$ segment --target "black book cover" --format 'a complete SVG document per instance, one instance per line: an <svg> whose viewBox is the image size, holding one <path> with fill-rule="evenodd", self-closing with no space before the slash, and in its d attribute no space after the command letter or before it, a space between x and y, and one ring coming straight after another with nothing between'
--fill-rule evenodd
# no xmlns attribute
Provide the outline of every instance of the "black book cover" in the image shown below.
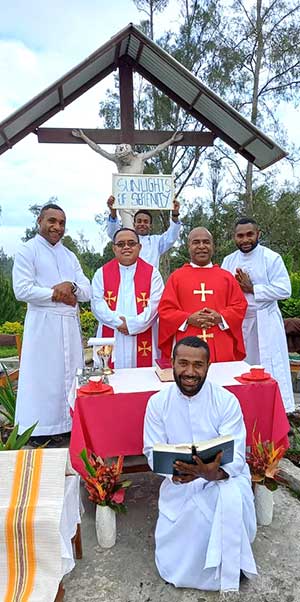
<svg viewBox="0 0 300 602"><path fill-rule="evenodd" d="M172 444L168 451L168 445L166 445L164 450L160 449L161 445L157 444L158 445L153 447L153 471L157 473L166 474L178 474L173 465L177 459L189 464L195 463L192 457L192 444L189 446L191 451L180 451L180 446L178 446L178 452ZM197 443L195 444L197 456L200 457L203 462L208 463L214 460L218 452L223 451L223 455L221 459L221 465L230 463L233 459L234 445L234 441L232 437L221 437L214 439L215 443L211 445L211 440L207 442L209 444L205 449L205 441L198 445L201 449L197 449Z"/></svg>

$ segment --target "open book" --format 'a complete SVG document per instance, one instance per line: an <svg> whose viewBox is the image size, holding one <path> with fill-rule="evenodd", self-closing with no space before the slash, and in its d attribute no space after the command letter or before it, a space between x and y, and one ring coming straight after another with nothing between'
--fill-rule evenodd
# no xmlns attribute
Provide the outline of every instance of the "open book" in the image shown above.
<svg viewBox="0 0 300 602"><path fill-rule="evenodd" d="M232 462L234 449L234 438L230 435L225 436L220 436L216 438L192 444L171 444L158 443L153 446L153 471L157 473L168 474L177 474L176 469L172 466L176 460L180 460L186 463L194 463L192 456L192 445L196 447L196 454L200 457L203 462L208 463L214 460L218 452L222 451L221 465Z"/></svg>

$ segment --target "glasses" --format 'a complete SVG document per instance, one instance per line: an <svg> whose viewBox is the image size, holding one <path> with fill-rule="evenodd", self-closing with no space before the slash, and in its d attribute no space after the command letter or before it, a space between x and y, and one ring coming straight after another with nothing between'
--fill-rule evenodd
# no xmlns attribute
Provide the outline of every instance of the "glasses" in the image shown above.
<svg viewBox="0 0 300 602"><path fill-rule="evenodd" d="M131 241L121 241L114 243L114 246L119 247L117 248L122 249L126 247L133 248L139 244L137 241L129 240Z"/></svg>

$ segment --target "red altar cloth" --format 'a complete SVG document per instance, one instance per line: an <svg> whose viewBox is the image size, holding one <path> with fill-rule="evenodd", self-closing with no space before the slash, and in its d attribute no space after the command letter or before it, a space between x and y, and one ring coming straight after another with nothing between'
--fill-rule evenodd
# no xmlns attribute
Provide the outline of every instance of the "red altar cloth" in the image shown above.
<svg viewBox="0 0 300 602"><path fill-rule="evenodd" d="M141 455L143 448L143 422L148 399L155 391L132 393L120 393L112 395L98 395L77 397L74 410L70 447L70 454L73 467L81 474L85 474L82 462L79 455L83 447L105 458L121 455ZM231 392L239 399L247 431L246 444L251 446L253 429L256 424L256 433L260 433L263 441L274 441L276 447L280 444L288 448L289 444L287 434L290 428L285 412L279 389L276 381L270 380L266 382L230 385L224 387Z"/></svg>

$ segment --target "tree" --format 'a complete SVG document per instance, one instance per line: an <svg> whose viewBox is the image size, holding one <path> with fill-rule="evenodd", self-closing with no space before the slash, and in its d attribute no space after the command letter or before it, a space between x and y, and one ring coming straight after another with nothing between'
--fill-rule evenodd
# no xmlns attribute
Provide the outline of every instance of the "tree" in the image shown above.
<svg viewBox="0 0 300 602"><path fill-rule="evenodd" d="M299 103L300 63L300 51L299 47L300 27L300 3L296 0L253 0L251 7L246 0L234 0L232 4L232 18L227 23L227 32L224 49L227 47L226 58L224 62L224 69L231 72L233 94L227 96L233 96L233 104L249 118L253 124L265 129L276 139L283 144L287 143L278 119L277 109L281 101L289 101L295 104ZM253 202L253 177L254 171L252 163L248 163L244 180L246 194L244 198L245 211L251 213L254 207Z"/></svg>

